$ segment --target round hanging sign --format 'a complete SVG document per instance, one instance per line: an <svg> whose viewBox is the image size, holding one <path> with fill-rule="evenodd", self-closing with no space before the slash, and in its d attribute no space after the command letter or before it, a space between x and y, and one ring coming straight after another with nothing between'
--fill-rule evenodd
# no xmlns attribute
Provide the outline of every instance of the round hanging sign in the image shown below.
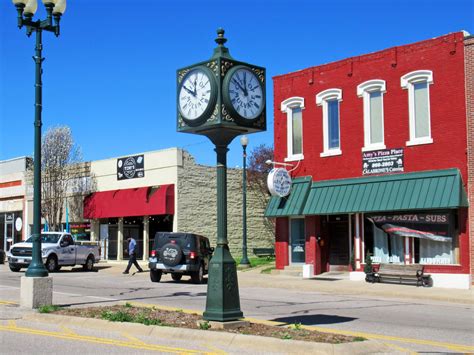
<svg viewBox="0 0 474 355"><path fill-rule="evenodd" d="M267 185L270 192L272 196L286 197L285 196L289 195L291 188L292 181L290 176L287 170L282 168L273 168L270 172L267 178Z"/></svg>
<svg viewBox="0 0 474 355"><path fill-rule="evenodd" d="M15 225L16 231L20 232L22 229L22 219L23 218L20 217L16 218Z"/></svg>

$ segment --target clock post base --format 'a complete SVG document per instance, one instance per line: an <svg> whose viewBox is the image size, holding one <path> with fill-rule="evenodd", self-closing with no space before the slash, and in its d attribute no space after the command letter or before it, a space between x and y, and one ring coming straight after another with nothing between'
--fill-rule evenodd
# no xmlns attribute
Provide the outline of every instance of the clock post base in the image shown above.
<svg viewBox="0 0 474 355"><path fill-rule="evenodd" d="M214 254L209 264L208 285L207 290L206 309L203 315L203 319L211 321L218 321L222 322L233 321L243 318L243 314L240 308L240 303L236 263L226 245L218 245Z"/></svg>

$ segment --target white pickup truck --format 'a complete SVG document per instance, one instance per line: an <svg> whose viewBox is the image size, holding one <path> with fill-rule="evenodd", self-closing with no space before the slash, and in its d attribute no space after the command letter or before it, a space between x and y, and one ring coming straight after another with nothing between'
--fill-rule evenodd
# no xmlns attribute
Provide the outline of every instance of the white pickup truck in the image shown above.
<svg viewBox="0 0 474 355"><path fill-rule="evenodd" d="M41 232L41 252L43 261L48 272L58 271L63 266L83 265L84 270L92 272L94 264L100 260L99 246L95 243L75 242L71 234L64 232ZM32 258L32 236L25 241L13 244L7 254L10 270L16 272L20 271L20 269L28 267Z"/></svg>

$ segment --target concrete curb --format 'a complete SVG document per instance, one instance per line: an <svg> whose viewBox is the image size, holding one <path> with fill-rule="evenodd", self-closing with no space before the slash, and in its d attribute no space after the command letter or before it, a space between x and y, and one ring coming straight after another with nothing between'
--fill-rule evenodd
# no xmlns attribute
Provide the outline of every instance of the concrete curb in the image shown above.
<svg viewBox="0 0 474 355"><path fill-rule="evenodd" d="M231 349L232 347L245 348L251 348L256 352L300 353L323 354L355 354L396 353L393 348L374 340L369 340L361 342L334 344L308 342L292 340L284 340L273 338L250 335L235 334L231 333L159 326L147 326L142 324L132 323L122 323L90 318L86 318L49 314L29 313L23 317L23 320L37 322L48 323L63 326L87 327L87 329L108 330L108 331L125 332L131 335L138 335L153 336L158 339L163 338L172 338L185 341L187 340L202 341L217 343L225 349Z"/></svg>

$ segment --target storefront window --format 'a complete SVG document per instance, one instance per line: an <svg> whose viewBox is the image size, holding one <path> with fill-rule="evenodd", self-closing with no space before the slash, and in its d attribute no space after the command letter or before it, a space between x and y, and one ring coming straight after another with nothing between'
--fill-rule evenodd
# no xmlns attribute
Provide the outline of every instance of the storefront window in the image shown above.
<svg viewBox="0 0 474 355"><path fill-rule="evenodd" d="M403 257L404 249L404 237L398 236L391 236L385 232L374 223L372 219L366 217L365 226L365 233L364 237L366 249L365 251L365 255L370 254L373 263L403 263L404 259Z"/></svg>
<svg viewBox="0 0 474 355"><path fill-rule="evenodd" d="M405 239L409 239L411 258L412 262L429 265L450 264L456 263L457 234L454 227L455 216L453 212L409 213L399 213L372 215L367 215L365 219L364 237L365 243L365 254L370 253L373 263L403 263Z"/></svg>

